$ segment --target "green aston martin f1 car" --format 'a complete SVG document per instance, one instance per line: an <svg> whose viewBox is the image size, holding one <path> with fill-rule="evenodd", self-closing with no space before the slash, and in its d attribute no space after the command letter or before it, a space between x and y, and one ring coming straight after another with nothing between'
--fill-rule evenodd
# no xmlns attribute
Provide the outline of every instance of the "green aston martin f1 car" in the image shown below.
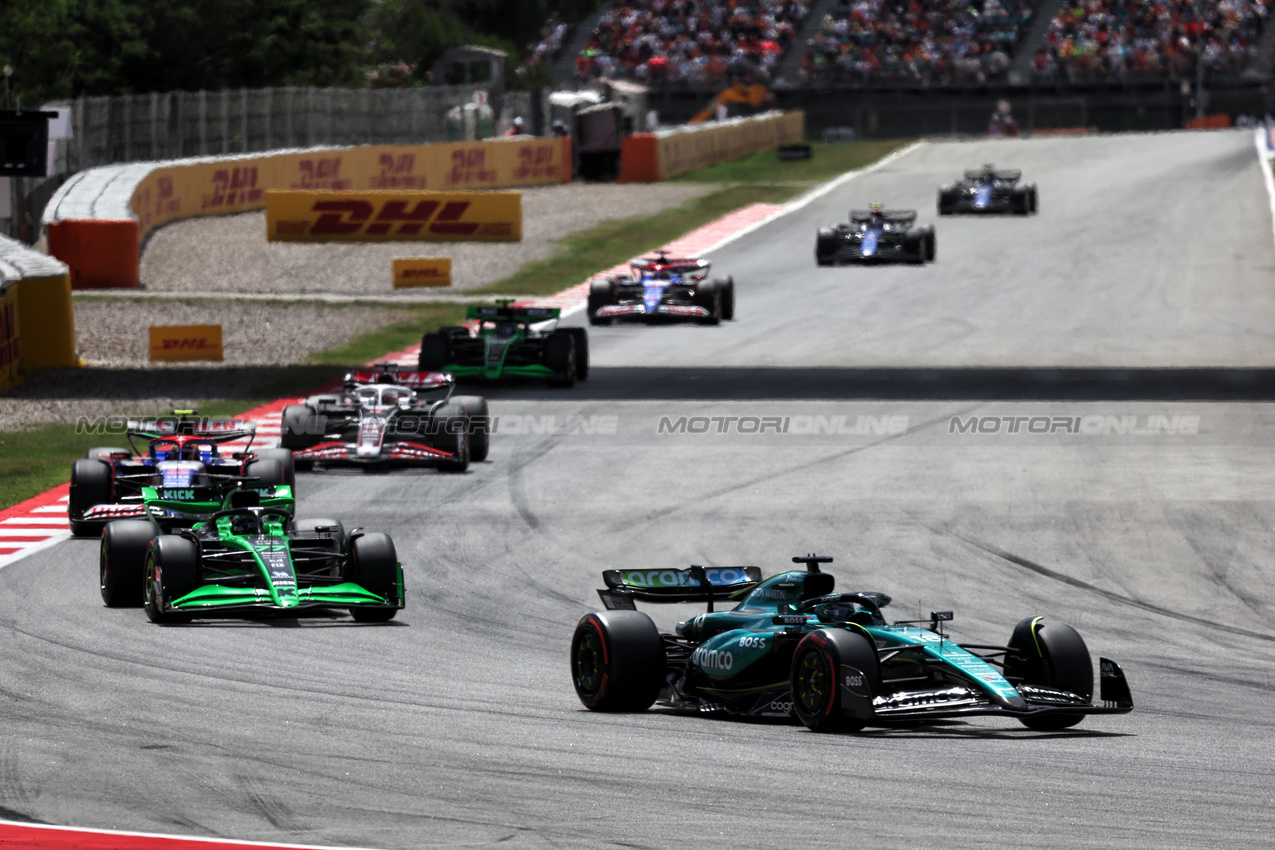
<svg viewBox="0 0 1275 850"><path fill-rule="evenodd" d="M446 327L422 337L418 365L421 372L445 372L459 379L478 379L537 378L558 386L572 386L578 380L586 380L589 372L588 332L582 328L556 328L560 313L557 308L514 307L510 301L500 301L497 306L469 306L466 316L477 329L472 333L468 327Z"/></svg>
<svg viewBox="0 0 1275 850"><path fill-rule="evenodd" d="M1124 673L1116 662L1100 657L1100 705L1093 702L1093 665L1085 642L1068 626L1033 617L1017 623L1006 646L957 644L942 628L953 617L950 611L932 612L930 621L886 621L882 614L891 597L879 592L834 593L834 577L818 568L832 558L813 556L792 559L808 566L763 580L757 567L614 570L604 572L605 589L598 591L607 610L586 615L577 625L571 646L571 668L577 694L585 706L596 711L642 711L656 703L683 711L779 717L794 715L812 731L858 730L867 725L980 715L1010 716L1035 731L1070 728L1089 714L1130 712L1134 706ZM675 634L661 634L649 617L635 609L635 602L707 601L709 611L679 624ZM716 600L738 600L731 610L714 611Z"/></svg>
<svg viewBox="0 0 1275 850"><path fill-rule="evenodd" d="M388 535L355 529L347 534L339 521L328 519L294 520L292 495L289 487L256 488L241 486L230 491L217 503L215 488L142 488L147 518L109 522L103 533L100 558L100 583L103 602L112 607L143 604L150 620L159 623L189 622L194 617L254 616L263 614L294 615L302 609L345 608L359 622L383 622L392 619L405 602L403 575L392 540Z"/></svg>

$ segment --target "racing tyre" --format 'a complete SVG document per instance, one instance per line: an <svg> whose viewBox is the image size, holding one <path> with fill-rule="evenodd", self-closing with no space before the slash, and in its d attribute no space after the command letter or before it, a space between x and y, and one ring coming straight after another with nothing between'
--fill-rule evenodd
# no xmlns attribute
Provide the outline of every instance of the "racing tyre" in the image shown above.
<svg viewBox="0 0 1275 850"><path fill-rule="evenodd" d="M822 629L804 637L795 650L791 670L791 692L794 712L806 727L816 732L859 731L866 725L866 717L847 715L847 707L842 704L842 686L858 690L867 702L869 713L872 698L881 693L879 662L874 645L861 633L842 629Z"/></svg>
<svg viewBox="0 0 1275 850"><path fill-rule="evenodd" d="M723 321L733 321L735 318L735 291L733 277L731 277L717 283L722 293L722 312L721 316Z"/></svg>
<svg viewBox="0 0 1275 850"><path fill-rule="evenodd" d="M441 333L430 333L423 335L418 360L418 367L420 371L429 372L441 372L449 361L450 349L448 338Z"/></svg>
<svg viewBox="0 0 1275 850"><path fill-rule="evenodd" d="M155 537L155 527L147 520L118 520L108 524L102 536L99 560L100 590L103 601L107 607L136 607L143 604L144 594L143 586L147 551L151 540Z"/></svg>
<svg viewBox="0 0 1275 850"><path fill-rule="evenodd" d="M278 459L264 458L247 463L244 469L244 477L254 477L259 479L261 488L287 485L286 475L283 465Z"/></svg>
<svg viewBox="0 0 1275 850"><path fill-rule="evenodd" d="M369 533L356 538L351 547L351 580L365 589L395 603L400 599L399 570L395 547L391 538L383 533ZM394 607L357 607L347 609L356 622L386 622L394 618L398 609Z"/></svg>
<svg viewBox="0 0 1275 850"><path fill-rule="evenodd" d="M716 281L704 281L696 286L693 298L694 305L708 311L709 315L699 320L702 324L711 325L718 325L723 317L723 292Z"/></svg>
<svg viewBox="0 0 1275 850"><path fill-rule="evenodd" d="M130 456L133 454L128 450L123 448L113 447L96 447L88 450L85 457L93 459L99 459L110 463L110 456L118 453L122 453Z"/></svg>
<svg viewBox="0 0 1275 850"><path fill-rule="evenodd" d="M576 373L578 380L587 380L589 373L589 352L587 330L583 328L572 328L563 329L573 335L575 343Z"/></svg>
<svg viewBox="0 0 1275 850"><path fill-rule="evenodd" d="M831 228L820 228L817 233L815 255L817 266L829 266L834 265L836 252L840 249L841 238L837 231Z"/></svg>
<svg viewBox="0 0 1275 850"><path fill-rule="evenodd" d="M612 320L608 318L596 316L597 309L614 303L615 298L614 287L610 280L600 280L594 279L591 284L588 298L587 311L590 324L602 326L610 325Z"/></svg>
<svg viewBox="0 0 1275 850"><path fill-rule="evenodd" d="M195 543L177 535L161 535L153 540L148 550L145 563L144 602L146 613L151 622L161 624L187 623L192 619L192 615L184 612L163 611L165 605L188 594L198 587L198 551Z"/></svg>
<svg viewBox="0 0 1275 850"><path fill-rule="evenodd" d="M468 467L471 457L470 432L472 428L466 409L457 399L453 399L437 410L433 419L437 431L431 445L452 455L450 459L439 461L437 467L440 472L464 472Z"/></svg>
<svg viewBox="0 0 1275 850"><path fill-rule="evenodd" d="M1045 686L1070 692L1091 701L1093 693L1093 669L1091 657L1084 641L1072 627L1058 623L1043 622L1042 617L1021 620L1014 629L1008 645L1010 650L1005 657L1004 674L1011 682ZM1026 727L1039 731L1053 731L1075 726L1084 718L1083 714L1054 713L1035 717L1019 718Z"/></svg>
<svg viewBox="0 0 1275 850"><path fill-rule="evenodd" d="M654 703L665 681L666 661L663 642L654 623L646 614L637 611L615 610L590 613L578 623L571 643L571 662L573 683L581 702L592 711L644 711Z"/></svg>
<svg viewBox="0 0 1275 850"><path fill-rule="evenodd" d="M577 366L577 355L575 345L575 337L564 329L553 331L547 339L545 349L545 366L560 376L548 381L552 386L572 387L578 377Z"/></svg>
<svg viewBox="0 0 1275 850"><path fill-rule="evenodd" d="M293 489L295 497L296 479L296 466L292 451L280 448L281 449L263 449L256 452L259 462L264 461L277 460L282 468L284 483Z"/></svg>
<svg viewBox="0 0 1275 850"><path fill-rule="evenodd" d="M280 444L284 449L290 450L307 448L319 442L325 430L325 420L318 415L316 410L308 405L287 405L282 412Z"/></svg>
<svg viewBox="0 0 1275 850"><path fill-rule="evenodd" d="M87 510L98 505L108 504L112 501L113 473L111 464L96 458L88 458L74 461L69 492L68 508L70 531L75 536L94 536L100 534L105 524L103 521L88 521L77 519Z"/></svg>
<svg viewBox="0 0 1275 850"><path fill-rule="evenodd" d="M460 406L466 415L469 427L468 440L469 456L470 462L481 462L487 459L489 452L491 430L489 408L487 400L480 396L458 396L451 399L449 403Z"/></svg>

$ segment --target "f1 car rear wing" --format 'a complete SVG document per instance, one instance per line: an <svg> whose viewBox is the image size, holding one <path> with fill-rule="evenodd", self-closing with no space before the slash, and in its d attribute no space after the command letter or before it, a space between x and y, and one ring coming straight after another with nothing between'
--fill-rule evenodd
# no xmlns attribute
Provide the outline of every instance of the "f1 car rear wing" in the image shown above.
<svg viewBox="0 0 1275 850"><path fill-rule="evenodd" d="M178 410L171 415L142 420L129 420L127 424L127 436L147 439L157 439L176 436L194 436L218 443L255 436L256 424L249 420L226 418L199 417L195 410Z"/></svg>
<svg viewBox="0 0 1275 850"><path fill-rule="evenodd" d="M885 221L894 224L909 225L917 219L917 210L883 210L879 213ZM865 223L872 217L872 212L865 210L851 210L850 215L851 222L856 224Z"/></svg>
<svg viewBox="0 0 1275 850"><path fill-rule="evenodd" d="M754 566L703 567L697 565L685 570L655 569L607 570L602 573L606 588L597 590L603 604L609 610L633 610L635 601L666 603L705 601L711 612L715 600L732 598L750 590L762 581L761 568Z"/></svg>
<svg viewBox="0 0 1275 850"><path fill-rule="evenodd" d="M1011 182L1017 182L1021 177L1021 169L1008 169L1006 170L997 170L993 172L993 176L998 181ZM967 181L977 181L984 177L985 171L981 170L966 170L963 178Z"/></svg>
<svg viewBox="0 0 1275 850"><path fill-rule="evenodd" d="M472 305L467 308L466 319L481 321L507 321L527 323L538 323L560 318L560 308L530 307L516 307L505 304L496 306L484 306Z"/></svg>

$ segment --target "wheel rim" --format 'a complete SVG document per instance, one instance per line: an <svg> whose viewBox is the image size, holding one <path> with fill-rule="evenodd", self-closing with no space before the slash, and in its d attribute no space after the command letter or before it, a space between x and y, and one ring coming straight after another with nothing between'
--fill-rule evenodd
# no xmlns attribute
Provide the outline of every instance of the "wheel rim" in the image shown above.
<svg viewBox="0 0 1275 850"><path fill-rule="evenodd" d="M812 650L806 653L801 659L798 665L794 694L802 713L809 715L822 714L827 705L831 692L829 674L820 652Z"/></svg>
<svg viewBox="0 0 1275 850"><path fill-rule="evenodd" d="M584 695L592 698L598 694L603 676L604 664L601 643L594 629L588 629L582 635L577 645L575 656L575 677L577 689Z"/></svg>

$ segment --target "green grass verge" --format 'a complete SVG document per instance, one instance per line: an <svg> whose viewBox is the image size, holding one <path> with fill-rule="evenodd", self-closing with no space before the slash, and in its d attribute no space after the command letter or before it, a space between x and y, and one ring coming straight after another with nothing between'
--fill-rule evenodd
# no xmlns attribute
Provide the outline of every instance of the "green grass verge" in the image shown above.
<svg viewBox="0 0 1275 850"><path fill-rule="evenodd" d="M809 161L780 162L775 151L760 152L735 161L719 164L673 179L676 183L717 184L716 190L673 209L650 215L604 222L595 227L558 240L559 250L550 258L526 265L512 276L480 288L473 292L539 295L552 294L579 283L597 273L667 243L688 232L752 203L782 203L833 177L863 167L908 144L910 140L886 140L834 145L812 143L813 155Z"/></svg>

